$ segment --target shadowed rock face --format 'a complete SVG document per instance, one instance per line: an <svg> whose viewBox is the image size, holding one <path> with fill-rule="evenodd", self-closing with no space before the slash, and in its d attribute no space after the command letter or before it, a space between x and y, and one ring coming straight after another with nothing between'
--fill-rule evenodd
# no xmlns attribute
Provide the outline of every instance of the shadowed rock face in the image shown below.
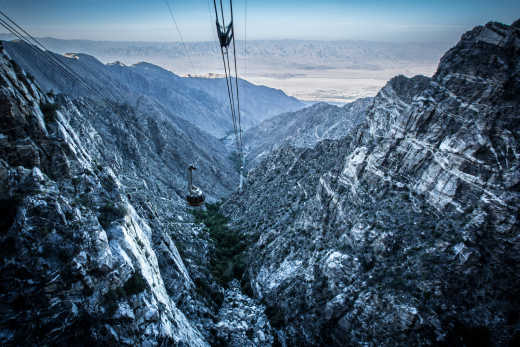
<svg viewBox="0 0 520 347"><path fill-rule="evenodd" d="M365 121L357 132L340 140L323 141L311 149L284 147L267 157L249 174L247 189L224 206L225 212L233 218L235 225L257 241L251 248L247 277L251 290L265 305L279 343L283 345L506 345L519 339L519 277L520 135L520 28L490 22L465 34L459 43L442 58L437 72L431 79L420 76L409 79L402 76L392 79L376 96Z"/></svg>

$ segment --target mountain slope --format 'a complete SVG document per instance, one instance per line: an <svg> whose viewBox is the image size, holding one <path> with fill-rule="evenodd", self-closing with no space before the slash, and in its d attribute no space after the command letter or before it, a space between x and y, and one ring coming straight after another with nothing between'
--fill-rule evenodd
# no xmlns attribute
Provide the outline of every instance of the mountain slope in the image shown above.
<svg viewBox="0 0 520 347"><path fill-rule="evenodd" d="M161 235L161 244L155 241L160 230L154 222L143 217L140 204L131 202L131 197L104 158L111 147L96 130L76 105L64 98L57 104L53 97L45 95L2 49L0 53L0 97L2 106L0 144L0 208L2 215L0 242L2 249L0 271L3 312L0 322L0 340L3 345L68 345L89 344L98 345L175 344L184 343L194 346L208 346L203 336L179 309L169 293L174 278L179 290L190 292L193 283L169 235ZM118 163L111 163L115 169L125 155L115 150L111 155ZM84 133L76 132L72 122L78 122ZM167 261L174 265L165 269L160 263ZM124 130L121 124L114 132Z"/></svg>
<svg viewBox="0 0 520 347"><path fill-rule="evenodd" d="M99 133L104 142L101 150L97 144L97 138L90 138L96 144L94 150L115 165L115 170L125 170L134 182L144 181L152 187L156 187L171 198L180 201L184 199L186 180L186 169L189 164L195 162L203 176L198 183L212 198L221 197L232 190L237 176L229 159L228 154L221 142L180 117L176 116L178 109L170 102L161 103L152 95L145 94L149 85L145 78L130 70L114 66L106 66L89 56L81 55L78 59L56 56L59 60L76 62L72 64L79 75L99 87L103 94L114 98L118 101L110 106L75 80L63 77L63 72L50 62L41 54L36 54L26 44L3 42L7 53L15 51L13 61L26 71L31 82L45 85L44 90L71 91L69 95L77 100L75 105L79 110L79 117L71 117L71 121L77 126L76 130L89 138L91 129L81 127L84 122L90 123ZM195 112L193 107L200 107L202 101L191 107L190 112ZM116 98L118 94L134 99ZM167 89L162 85L156 84L158 89ZM170 73L172 80L179 79ZM180 105L180 109L186 111L186 107ZM215 105L210 102L208 108Z"/></svg>
<svg viewBox="0 0 520 347"><path fill-rule="evenodd" d="M295 98L288 96L281 90L259 85L256 85L244 80L239 79L239 91L243 130L247 129L266 119L285 112L294 111L304 108L304 104ZM227 105L229 104L225 79L221 78L211 78L189 77L183 80L189 87L203 91L215 98L221 103Z"/></svg>
<svg viewBox="0 0 520 347"><path fill-rule="evenodd" d="M232 125L224 79L202 79L182 78L164 69L149 63L139 63L128 67L120 63L103 64L93 57L85 54L70 54L64 56L48 52L79 75L90 85L101 92L105 97L122 102L126 102L137 108L152 109L170 116L180 117L216 137L222 137L232 131ZM46 91L52 90L75 96L90 96L91 92L51 63L42 52L37 54L26 44L18 42L4 42L4 46L10 55L20 66L34 77ZM244 127L255 124L270 115L282 112L290 111L303 107L299 101L284 94L283 92L241 81L245 93L241 99L243 111Z"/></svg>
<svg viewBox="0 0 520 347"><path fill-rule="evenodd" d="M312 147L318 142L325 139L337 139L346 136L358 126L364 119L366 111L372 101L372 98L363 98L342 107L321 103L298 111L284 114L271 118L245 132L244 139L248 154L247 159L250 165L256 163L275 149L288 144L297 147Z"/></svg>
<svg viewBox="0 0 520 347"><path fill-rule="evenodd" d="M251 292L268 306L267 312L281 345L496 345L505 346L518 344L520 323L517 313L520 281L519 270L520 142L520 98L520 21L510 26L492 22L466 33L458 44L444 55L433 79L394 77L377 95L364 123L357 132L341 140L323 141L312 149L281 148L250 172L245 193L236 195L223 208L233 218L235 227L256 241L250 248L247 279Z"/></svg>
<svg viewBox="0 0 520 347"><path fill-rule="evenodd" d="M236 176L219 141L210 137L201 143L201 131L181 119L176 122L153 113L140 113L125 104L111 105L89 98L47 94L16 63L0 45L0 211L3 217L0 223L0 244L2 251L0 270L2 313L0 320L0 344L5 345L138 345L159 346L164 345L205 346L232 341L240 345L271 344L270 326L261 304L241 294L240 288L225 290L210 268L218 249L207 228L195 222L185 201L185 170L195 154L199 155L197 165L205 178L196 180L210 198L221 197L233 189ZM252 311L256 322L255 334L246 334L248 325Z"/></svg>

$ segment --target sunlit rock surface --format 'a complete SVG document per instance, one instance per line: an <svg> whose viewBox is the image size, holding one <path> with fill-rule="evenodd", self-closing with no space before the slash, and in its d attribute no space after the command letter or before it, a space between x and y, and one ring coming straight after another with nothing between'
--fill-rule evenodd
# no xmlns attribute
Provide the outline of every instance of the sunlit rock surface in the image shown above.
<svg viewBox="0 0 520 347"><path fill-rule="evenodd" d="M515 345L519 342L520 229L519 222L520 190L520 24L510 26L492 22L466 33L458 44L444 55L433 78L397 76L378 93L368 111L366 120L357 131L342 139L322 141L310 149L284 146L265 158L249 175L244 194L236 194L222 209L233 219L234 226L256 241L249 251L249 264L246 276L251 291L267 308L266 312L275 331L275 342L285 346L302 345L356 345L371 346L420 345Z"/></svg>

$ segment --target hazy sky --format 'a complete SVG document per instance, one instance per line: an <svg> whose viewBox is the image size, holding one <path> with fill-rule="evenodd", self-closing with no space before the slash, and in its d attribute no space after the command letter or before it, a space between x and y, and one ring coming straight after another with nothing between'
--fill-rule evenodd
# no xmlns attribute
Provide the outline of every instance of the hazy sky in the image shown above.
<svg viewBox="0 0 520 347"><path fill-rule="evenodd" d="M241 39L245 32L246 6L247 2L247 39L343 39L389 41L456 41L463 32L476 25L493 20L509 24L520 17L520 0L514 0L336 0L237 0L233 2L237 35ZM49 36L67 39L166 41L178 41L179 37L169 16L165 0L0 0L1 9L36 36ZM214 39L214 19L209 19L214 0L169 0L185 41L205 41Z"/></svg>

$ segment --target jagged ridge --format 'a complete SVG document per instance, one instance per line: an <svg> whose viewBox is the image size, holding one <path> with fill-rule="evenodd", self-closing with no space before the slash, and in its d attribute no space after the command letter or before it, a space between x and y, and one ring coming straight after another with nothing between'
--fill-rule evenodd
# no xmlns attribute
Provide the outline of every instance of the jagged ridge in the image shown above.
<svg viewBox="0 0 520 347"><path fill-rule="evenodd" d="M327 139L337 139L345 136L358 127L365 118L365 114L373 98L363 98L347 104L342 107L321 103L312 106L298 111L282 114L264 121L258 125L245 132L244 137L247 154L247 163L249 167L253 166L272 151L284 145L307 148L312 147L319 141Z"/></svg>
<svg viewBox="0 0 520 347"><path fill-rule="evenodd" d="M490 23L465 34L459 43L444 56L434 77L394 78L376 96L364 123L356 133L339 141L326 141L306 150L284 147L265 159L250 173L245 194L235 196L223 209L235 220L235 226L258 240L251 248L247 275L252 292L265 303L279 343L283 345L468 345L482 344L505 345L518 343L519 268L519 228L520 184L519 69L520 32L517 27Z"/></svg>

